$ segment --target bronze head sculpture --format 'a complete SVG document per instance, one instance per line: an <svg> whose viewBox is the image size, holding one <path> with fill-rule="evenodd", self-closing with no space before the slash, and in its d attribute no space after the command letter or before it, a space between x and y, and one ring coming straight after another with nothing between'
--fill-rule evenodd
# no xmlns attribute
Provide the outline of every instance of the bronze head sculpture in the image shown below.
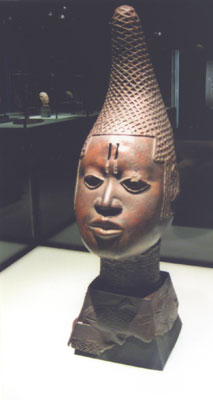
<svg viewBox="0 0 213 400"><path fill-rule="evenodd" d="M181 323L177 314L177 300L169 277L159 271L159 247L162 233L172 218L172 202L178 194L179 184L172 130L153 69L139 19L133 7L124 5L115 10L112 21L112 62L109 86L103 107L82 149L78 171L75 198L75 208L77 220L82 238L88 249L101 258L101 275L90 285L80 317L75 321L70 343L79 352L92 354L100 358L153 368L161 369L166 361L179 332ZM159 354L159 340L167 343L163 364L145 359L140 362L128 354L131 346L135 346L131 354L140 352L143 359L144 343L157 346L156 359L162 358ZM167 306L158 307L167 292ZM173 328L173 343L166 339L167 335ZM156 314L161 315L160 322L156 322ZM148 310L152 302L152 311ZM148 325L146 318L150 316Z"/></svg>
<svg viewBox="0 0 213 400"><path fill-rule="evenodd" d="M43 106L48 106L49 104L49 97L47 93L45 92L40 92L39 95L39 97Z"/></svg>
<svg viewBox="0 0 213 400"><path fill-rule="evenodd" d="M41 117L46 118L52 117L51 116L50 101L48 94L45 92L41 92L40 91L39 96L41 103L41 107L40 111L41 113Z"/></svg>

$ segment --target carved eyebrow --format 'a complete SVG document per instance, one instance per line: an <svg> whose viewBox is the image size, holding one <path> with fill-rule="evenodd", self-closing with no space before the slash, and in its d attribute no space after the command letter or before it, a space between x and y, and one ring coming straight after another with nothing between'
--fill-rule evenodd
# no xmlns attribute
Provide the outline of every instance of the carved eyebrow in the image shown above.
<svg viewBox="0 0 213 400"><path fill-rule="evenodd" d="M137 182L135 181L143 180L140 174L136 173L132 173L132 175L128 178L133 182Z"/></svg>

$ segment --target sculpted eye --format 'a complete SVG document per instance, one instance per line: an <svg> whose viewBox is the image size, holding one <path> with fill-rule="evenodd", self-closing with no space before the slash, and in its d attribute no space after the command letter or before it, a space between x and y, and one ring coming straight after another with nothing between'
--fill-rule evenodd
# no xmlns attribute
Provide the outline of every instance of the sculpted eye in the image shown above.
<svg viewBox="0 0 213 400"><path fill-rule="evenodd" d="M88 175L84 177L84 183L87 188L91 190L95 189L102 185L103 181L103 180L93 175Z"/></svg>
<svg viewBox="0 0 213 400"><path fill-rule="evenodd" d="M126 190L131 193L136 194L140 193L148 189L150 186L149 184L141 180L139 180L125 179L125 180L121 182L121 184L125 189Z"/></svg>

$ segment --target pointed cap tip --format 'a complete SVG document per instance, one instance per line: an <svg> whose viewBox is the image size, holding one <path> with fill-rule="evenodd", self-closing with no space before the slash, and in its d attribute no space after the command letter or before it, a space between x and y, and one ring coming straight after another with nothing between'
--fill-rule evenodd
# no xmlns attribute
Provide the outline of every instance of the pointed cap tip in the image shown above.
<svg viewBox="0 0 213 400"><path fill-rule="evenodd" d="M115 12L118 12L123 10L124 11L130 11L135 9L131 6L126 4L119 6L115 9Z"/></svg>
<svg viewBox="0 0 213 400"><path fill-rule="evenodd" d="M124 5L126 4L122 5L116 8L113 15L114 16L118 15L117 14L121 15L130 14L128 15L132 14L130 15L134 14L137 15L135 10L132 6L128 5Z"/></svg>

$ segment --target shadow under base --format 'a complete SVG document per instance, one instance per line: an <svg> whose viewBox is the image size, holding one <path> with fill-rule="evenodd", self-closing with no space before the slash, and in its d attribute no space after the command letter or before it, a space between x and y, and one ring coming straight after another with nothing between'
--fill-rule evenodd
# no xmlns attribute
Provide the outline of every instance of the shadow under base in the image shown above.
<svg viewBox="0 0 213 400"><path fill-rule="evenodd" d="M182 326L182 322L178 316L171 330L162 336L156 336L151 343L146 343L136 338L131 337L126 340L125 344L121 345L116 345L111 349L106 351L100 355L96 355L75 350L75 354L103 360L108 361L150 369L159 370L163 370L167 360L176 342L180 332Z"/></svg>

